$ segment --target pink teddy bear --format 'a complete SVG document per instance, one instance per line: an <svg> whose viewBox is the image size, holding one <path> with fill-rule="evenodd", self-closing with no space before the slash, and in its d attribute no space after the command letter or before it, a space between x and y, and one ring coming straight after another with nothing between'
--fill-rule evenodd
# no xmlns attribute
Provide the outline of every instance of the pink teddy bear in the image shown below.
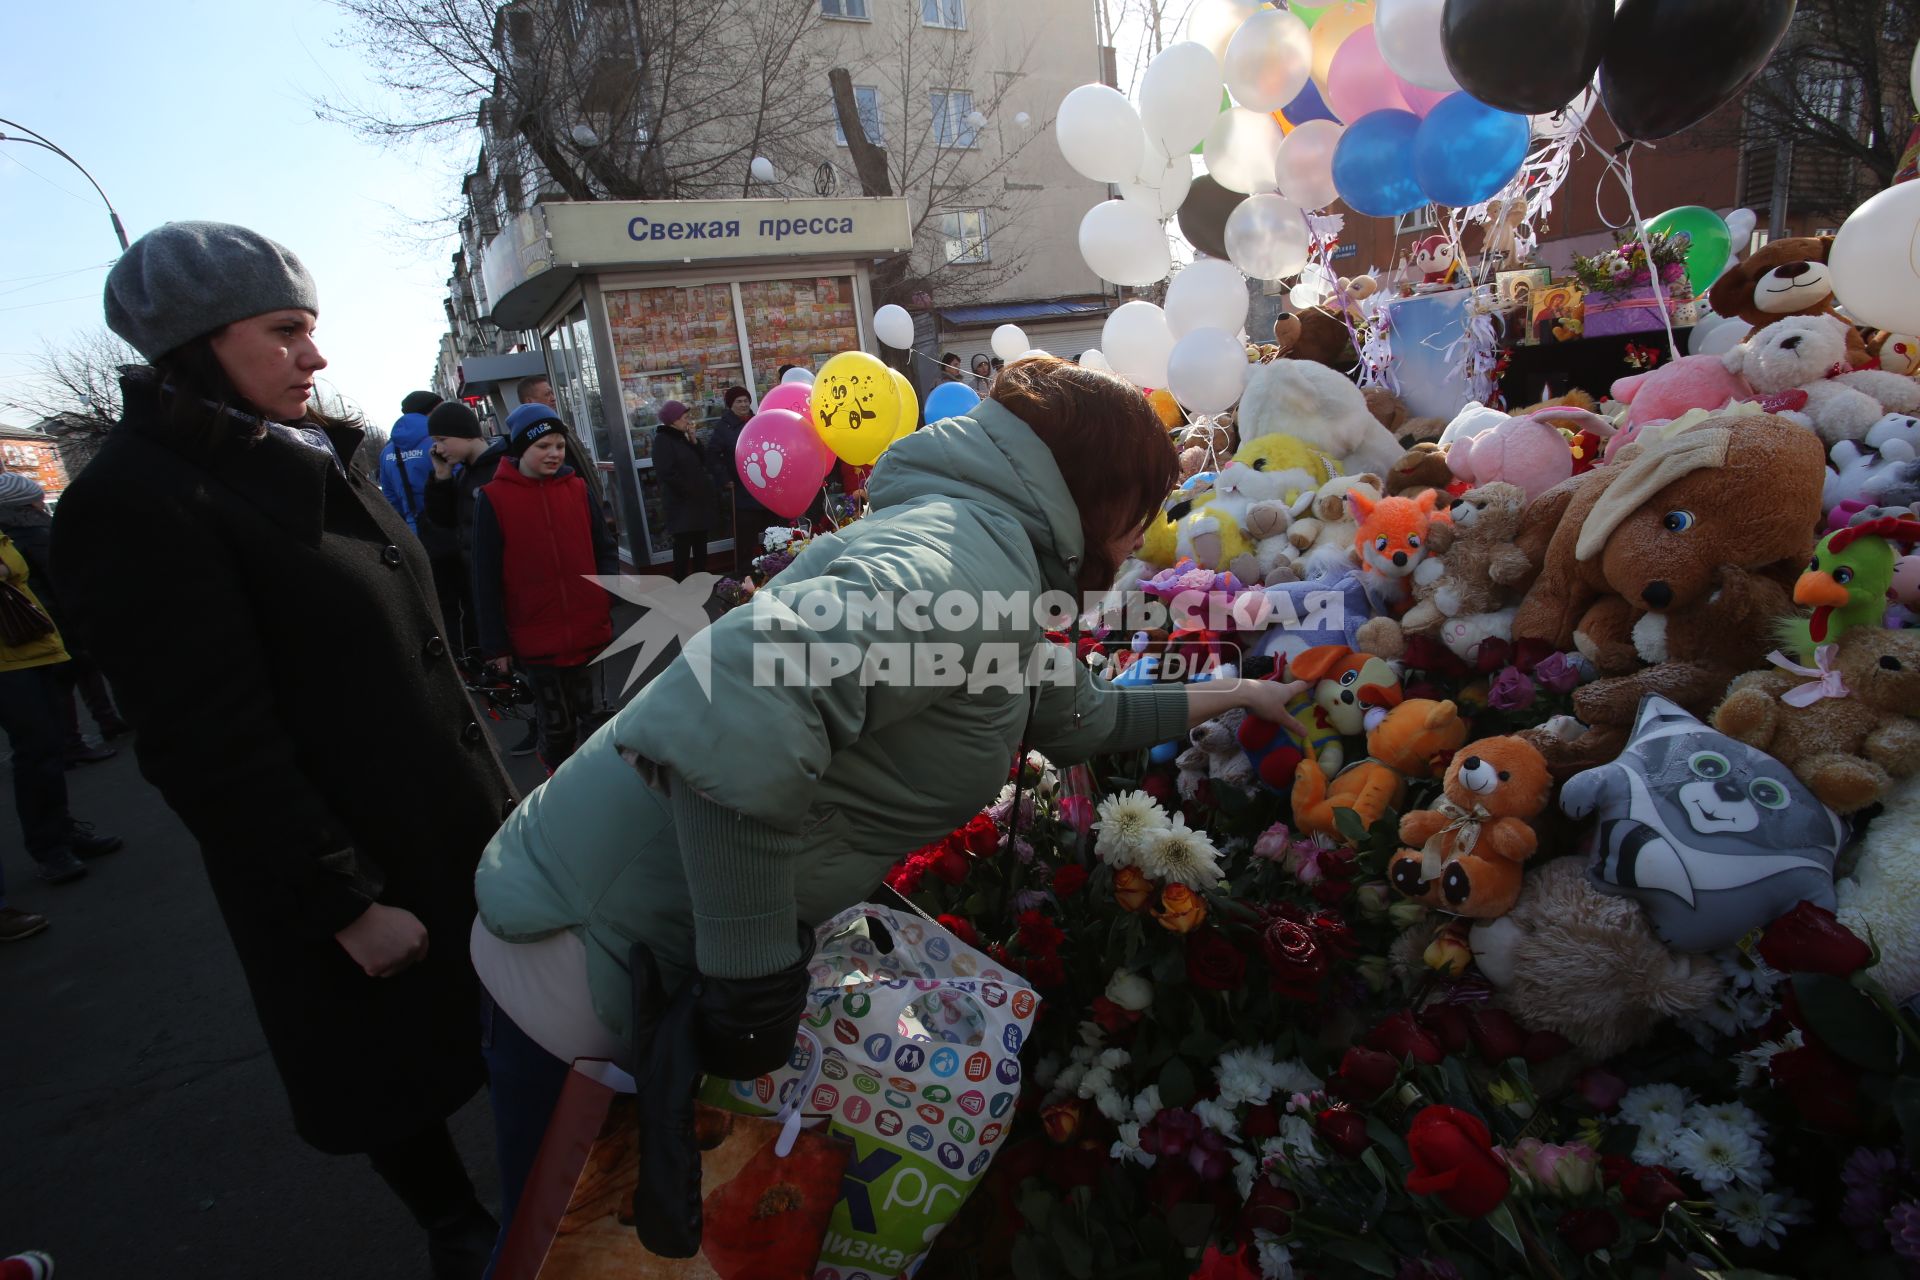
<svg viewBox="0 0 1920 1280"><path fill-rule="evenodd" d="M1575 430L1590 429L1603 437L1614 429L1607 420L1578 409L1550 408L1495 424L1475 434L1454 439L1446 457L1453 474L1473 488L1499 480L1518 486L1530 502L1573 475L1573 459L1569 438L1554 423L1565 421Z"/></svg>
<svg viewBox="0 0 1920 1280"><path fill-rule="evenodd" d="M1636 438L1640 428L1651 422L1673 420L1694 409L1716 410L1734 402L1756 399L1756 394L1744 378L1726 369L1719 356L1692 355L1681 357L1647 373L1622 378L1612 383L1611 396L1629 406L1624 424L1604 448L1603 459L1611 463L1617 451Z"/></svg>

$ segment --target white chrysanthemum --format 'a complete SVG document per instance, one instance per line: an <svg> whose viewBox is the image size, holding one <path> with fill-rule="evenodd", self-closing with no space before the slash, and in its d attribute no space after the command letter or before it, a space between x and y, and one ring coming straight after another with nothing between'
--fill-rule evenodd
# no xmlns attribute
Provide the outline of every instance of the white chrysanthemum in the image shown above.
<svg viewBox="0 0 1920 1280"><path fill-rule="evenodd" d="M1149 1086L1136 1096L1132 1104L1134 1117L1142 1124L1151 1123L1163 1108L1163 1104L1157 1083Z"/></svg>
<svg viewBox="0 0 1920 1280"><path fill-rule="evenodd" d="M1758 1114L1744 1104L1737 1101L1729 1101L1710 1106L1698 1103L1687 1111L1683 1121L1688 1127L1697 1128L1705 1121L1714 1121L1728 1125L1751 1136L1758 1142L1765 1142L1766 1126Z"/></svg>
<svg viewBox="0 0 1920 1280"><path fill-rule="evenodd" d="M1770 1060L1776 1054L1787 1050L1801 1047L1804 1042L1799 1029L1794 1029L1780 1040L1763 1042L1751 1049L1738 1052L1732 1056L1737 1069L1736 1084L1742 1088L1751 1088L1770 1076Z"/></svg>
<svg viewBox="0 0 1920 1280"><path fill-rule="evenodd" d="M1193 890L1217 886L1222 876L1218 851L1203 831L1189 827L1183 815L1175 815L1169 827L1151 835L1143 843L1137 856L1139 868L1148 876L1167 883L1179 883Z"/></svg>
<svg viewBox="0 0 1920 1280"><path fill-rule="evenodd" d="M1255 1237L1259 1268L1263 1280L1294 1280L1296 1273L1293 1265L1291 1247L1279 1242L1266 1232L1257 1230Z"/></svg>
<svg viewBox="0 0 1920 1280"><path fill-rule="evenodd" d="M1684 1087L1669 1083L1657 1083L1638 1087L1627 1092L1621 1099L1617 1118L1623 1123L1644 1126L1652 1116L1665 1116L1677 1124L1693 1101L1692 1095Z"/></svg>
<svg viewBox="0 0 1920 1280"><path fill-rule="evenodd" d="M1096 836L1095 853L1114 869L1137 865L1141 850L1147 840L1170 827L1167 815L1150 794L1135 790L1106 797L1097 806L1097 819L1093 826Z"/></svg>
<svg viewBox="0 0 1920 1280"><path fill-rule="evenodd" d="M1683 1132L1678 1118L1664 1113L1651 1114L1640 1126L1632 1158L1639 1165L1665 1165L1672 1157L1673 1145Z"/></svg>
<svg viewBox="0 0 1920 1280"><path fill-rule="evenodd" d="M1238 1118L1234 1110L1213 1099L1197 1101L1192 1108L1194 1115L1204 1124L1227 1139L1235 1139L1238 1135Z"/></svg>
<svg viewBox="0 0 1920 1280"><path fill-rule="evenodd" d="M1117 1125L1118 1140L1110 1147L1110 1158L1123 1163L1130 1162L1149 1168L1156 1162L1156 1156L1141 1149L1139 1137L1142 1124L1134 1122L1122 1122Z"/></svg>
<svg viewBox="0 0 1920 1280"><path fill-rule="evenodd" d="M1788 1227L1805 1222L1806 1203L1782 1193L1767 1193L1744 1187L1736 1187L1714 1192L1715 1216L1719 1222L1733 1231L1746 1247L1779 1248Z"/></svg>
<svg viewBox="0 0 1920 1280"><path fill-rule="evenodd" d="M1720 1190L1737 1182L1755 1188L1765 1184L1765 1152L1747 1130L1722 1121L1703 1118L1698 1126L1680 1130L1670 1144L1671 1156L1676 1165L1694 1178L1708 1191Z"/></svg>

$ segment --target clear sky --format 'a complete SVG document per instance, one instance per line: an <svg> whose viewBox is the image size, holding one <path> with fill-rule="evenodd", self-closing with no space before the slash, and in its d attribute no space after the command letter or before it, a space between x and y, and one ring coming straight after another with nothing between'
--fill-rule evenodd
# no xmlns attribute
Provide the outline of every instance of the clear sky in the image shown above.
<svg viewBox="0 0 1920 1280"><path fill-rule="evenodd" d="M340 94L372 96L356 53L338 46L343 20L322 0L66 0L53 4L0 0L0 115L39 131L83 163L111 198L132 238L168 220L212 219L250 226L292 248L316 278L322 306L318 339L332 366L320 376L378 426L390 425L407 390L431 386L453 239L421 244L417 223L443 213L472 154L464 142L401 153L380 148L314 116L313 99ZM108 267L119 251L106 213L85 179L58 157L37 148L0 141L0 399L16 387L43 339L59 342L102 323L101 290Z"/></svg>

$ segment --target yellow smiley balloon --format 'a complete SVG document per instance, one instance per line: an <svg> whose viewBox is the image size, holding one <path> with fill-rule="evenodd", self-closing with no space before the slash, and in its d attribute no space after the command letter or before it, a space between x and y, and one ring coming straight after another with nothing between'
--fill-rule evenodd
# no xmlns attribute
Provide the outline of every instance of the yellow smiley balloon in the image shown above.
<svg viewBox="0 0 1920 1280"><path fill-rule="evenodd" d="M893 439L899 439L915 430L919 420L919 404L917 395L910 381L900 371L890 369L900 404L899 421Z"/></svg>
<svg viewBox="0 0 1920 1280"><path fill-rule="evenodd" d="M856 351L837 354L819 371L814 384L811 402L813 420L822 440L837 457L852 466L870 466L892 441L898 428L903 407L893 371L872 355Z"/></svg>

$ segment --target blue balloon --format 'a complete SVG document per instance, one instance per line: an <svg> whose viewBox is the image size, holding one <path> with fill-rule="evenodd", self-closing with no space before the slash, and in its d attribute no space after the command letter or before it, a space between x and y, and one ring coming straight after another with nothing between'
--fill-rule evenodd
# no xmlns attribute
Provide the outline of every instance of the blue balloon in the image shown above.
<svg viewBox="0 0 1920 1280"><path fill-rule="evenodd" d="M1336 147L1332 168L1336 191L1349 207L1367 216L1394 217L1424 205L1427 199L1414 175L1413 144L1423 122L1409 110L1378 110L1361 117L1348 126Z"/></svg>
<svg viewBox="0 0 1920 1280"><path fill-rule="evenodd" d="M1338 118L1331 112L1314 83L1309 79L1294 100L1287 104L1283 111L1288 122L1297 125L1313 120L1329 120L1338 122Z"/></svg>
<svg viewBox="0 0 1920 1280"><path fill-rule="evenodd" d="M1427 197L1441 205L1461 207L1477 204L1495 195L1513 179L1523 163L1530 141L1529 117L1505 112L1484 104L1463 91L1441 100L1421 123L1413 147L1413 168L1418 184Z"/></svg>
<svg viewBox="0 0 1920 1280"><path fill-rule="evenodd" d="M960 382L943 382L928 395L924 407L925 420L930 423L966 414L979 404L981 397L971 388Z"/></svg>

